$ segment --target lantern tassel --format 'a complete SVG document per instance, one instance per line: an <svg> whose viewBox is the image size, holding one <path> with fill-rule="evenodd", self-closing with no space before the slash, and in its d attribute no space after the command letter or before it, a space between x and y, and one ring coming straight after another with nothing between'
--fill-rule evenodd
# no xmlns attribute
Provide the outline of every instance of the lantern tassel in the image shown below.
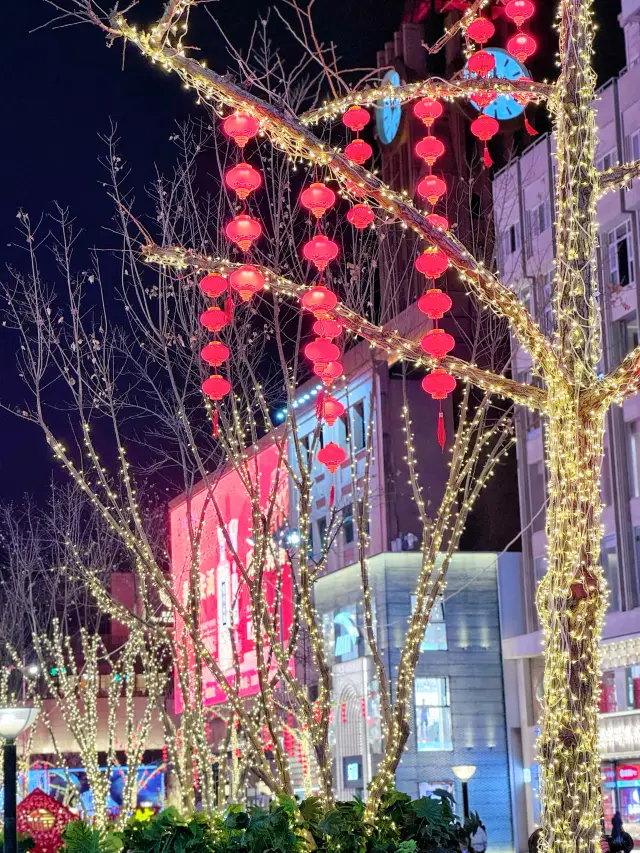
<svg viewBox="0 0 640 853"><path fill-rule="evenodd" d="M330 489L329 498L329 509L333 508L335 501L335 485L332 485Z"/></svg>
<svg viewBox="0 0 640 853"><path fill-rule="evenodd" d="M524 116L524 124L526 132L531 136L535 136L538 135L538 131L530 124L527 118L526 113Z"/></svg>
<svg viewBox="0 0 640 853"><path fill-rule="evenodd" d="M225 301L224 309L228 324L229 323L232 322L234 313L234 305L233 298L229 295Z"/></svg>
<svg viewBox="0 0 640 853"><path fill-rule="evenodd" d="M318 421L322 420L324 416L324 390L321 389L318 393L316 401L316 417Z"/></svg>
<svg viewBox="0 0 640 853"><path fill-rule="evenodd" d="M438 416L437 435L437 439L442 451L444 452L446 441L446 433L444 421L444 416L441 408Z"/></svg>
<svg viewBox="0 0 640 853"><path fill-rule="evenodd" d="M485 143L483 157L484 167L489 168L494 164L490 154L487 143Z"/></svg>
<svg viewBox="0 0 640 853"><path fill-rule="evenodd" d="M219 430L219 421L218 410L215 406L213 413L213 437L217 439Z"/></svg>

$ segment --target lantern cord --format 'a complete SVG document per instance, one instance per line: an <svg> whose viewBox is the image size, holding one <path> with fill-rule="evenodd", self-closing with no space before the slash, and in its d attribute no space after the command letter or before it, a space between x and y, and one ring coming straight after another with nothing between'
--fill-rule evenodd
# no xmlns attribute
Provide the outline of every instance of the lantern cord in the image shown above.
<svg viewBox="0 0 640 853"><path fill-rule="evenodd" d="M444 422L444 417L442 409L442 402L440 402L440 409L438 417L437 434L437 439L442 451L444 452L446 441L446 432Z"/></svg>
<svg viewBox="0 0 640 853"><path fill-rule="evenodd" d="M525 129L529 136L534 136L538 135L538 131L530 124L527 117L525 112L524 117L524 123Z"/></svg>
<svg viewBox="0 0 640 853"><path fill-rule="evenodd" d="M485 142L483 157L484 166L489 169L493 165L493 161L489 151L487 142Z"/></svg>
<svg viewBox="0 0 640 853"><path fill-rule="evenodd" d="M217 406L214 406L213 413L213 436L216 440L218 438L219 424L219 417L218 410Z"/></svg>
<svg viewBox="0 0 640 853"><path fill-rule="evenodd" d="M228 295L225 301L225 305L224 309L227 320L227 323L231 323L233 319L234 313L234 304L232 296Z"/></svg>
<svg viewBox="0 0 640 853"><path fill-rule="evenodd" d="M335 500L335 485L332 485L330 489L329 498L329 507L331 510L334 506Z"/></svg>

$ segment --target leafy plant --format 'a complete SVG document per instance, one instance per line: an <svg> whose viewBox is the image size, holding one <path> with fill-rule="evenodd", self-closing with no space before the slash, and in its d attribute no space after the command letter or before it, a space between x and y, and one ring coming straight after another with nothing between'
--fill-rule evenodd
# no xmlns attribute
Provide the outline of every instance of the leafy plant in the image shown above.
<svg viewBox="0 0 640 853"><path fill-rule="evenodd" d="M216 830L206 814L198 813L183 817L175 808L167 808L150 819L133 818L127 824L123 832L124 844L127 853L212 853L215 849Z"/></svg>
<svg viewBox="0 0 640 853"><path fill-rule="evenodd" d="M64 842L63 853L118 853L122 850L123 842L121 835L115 832L90 826L80 821L72 821L67 824L62 836Z"/></svg>
<svg viewBox="0 0 640 853"><path fill-rule="evenodd" d="M17 846L18 853L26 853L35 847L35 840L30 835L23 833L18 833L18 848ZM4 850L4 835L2 831L0 831L0 850Z"/></svg>

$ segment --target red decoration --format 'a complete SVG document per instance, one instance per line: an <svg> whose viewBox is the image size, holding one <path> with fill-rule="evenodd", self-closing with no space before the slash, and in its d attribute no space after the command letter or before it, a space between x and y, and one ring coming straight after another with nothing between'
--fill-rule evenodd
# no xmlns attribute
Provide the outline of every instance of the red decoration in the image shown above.
<svg viewBox="0 0 640 853"><path fill-rule="evenodd" d="M442 368L437 368L423 378L422 385L423 390L431 396L435 400L444 400L456 388L456 381L454 377Z"/></svg>
<svg viewBox="0 0 640 853"><path fill-rule="evenodd" d="M356 205L349 210L347 214L347 219L351 225L358 229L364 229L372 223L374 219L374 211L366 204L362 203Z"/></svg>
<svg viewBox="0 0 640 853"><path fill-rule="evenodd" d="M426 217L429 222L437 228L441 230L445 231L449 230L449 223L446 217L440 215L435 213L431 213Z"/></svg>
<svg viewBox="0 0 640 853"><path fill-rule="evenodd" d="M527 118L526 113L524 116L524 124L526 132L530 136L534 136L538 135L538 131L530 124Z"/></svg>
<svg viewBox="0 0 640 853"><path fill-rule="evenodd" d="M466 35L475 41L482 45L494 35L495 31L495 27L491 21L484 17L480 16L473 21L467 28Z"/></svg>
<svg viewBox="0 0 640 853"><path fill-rule="evenodd" d="M485 142L484 155L483 155L485 167L490 167L493 163L488 150L487 143L499 130L499 122L495 119L485 114L481 114L471 125L471 131L474 136Z"/></svg>
<svg viewBox="0 0 640 853"><path fill-rule="evenodd" d="M443 105L438 101L431 98L424 98L415 103L413 110L414 115L424 123L426 127L431 127L437 118L441 117L443 110Z"/></svg>
<svg viewBox="0 0 640 853"><path fill-rule="evenodd" d="M434 279L444 274L449 266L447 254L435 247L430 247L420 255L419 255L415 262L415 268L429 279Z"/></svg>
<svg viewBox="0 0 640 853"><path fill-rule="evenodd" d="M329 394L324 399L322 412L324 419L329 426L333 426L337 419L343 415L345 411L345 406Z"/></svg>
<svg viewBox="0 0 640 853"><path fill-rule="evenodd" d="M317 319L314 323L312 328L314 333L318 336L332 339L339 336L342 332L343 328L341 324L337 321L332 319Z"/></svg>
<svg viewBox="0 0 640 853"><path fill-rule="evenodd" d="M367 161L373 154L373 149L365 140L358 138L351 142L346 146L344 151L345 155L355 163L361 165Z"/></svg>
<svg viewBox="0 0 640 853"><path fill-rule="evenodd" d="M314 372L321 377L325 387L329 388L335 379L342 375L343 371L343 366L341 362L337 361L330 361L320 371L319 367L314 366Z"/></svg>
<svg viewBox="0 0 640 853"><path fill-rule="evenodd" d="M208 274L198 283L203 293L210 298L216 298L224 293L228 286L228 282L226 278L220 275L214 274Z"/></svg>
<svg viewBox="0 0 640 853"><path fill-rule="evenodd" d="M418 141L415 147L415 151L417 155L426 162L428 166L433 166L437 159L443 155L445 151L445 147L443 142L434 136L428 136Z"/></svg>
<svg viewBox="0 0 640 853"><path fill-rule="evenodd" d="M422 199L426 200L435 205L438 201L447 191L447 186L444 180L434 175L426 175L419 183L417 187L417 193Z"/></svg>
<svg viewBox="0 0 640 853"><path fill-rule="evenodd" d="M263 275L254 265L243 265L232 272L229 278L230 285L239 295L243 302L247 302L258 292L264 287L265 280Z"/></svg>
<svg viewBox="0 0 640 853"><path fill-rule="evenodd" d="M417 304L420 311L425 314L431 319L440 319L452 308L452 301L448 294L437 288L432 288L420 297Z"/></svg>
<svg viewBox="0 0 640 853"><path fill-rule="evenodd" d="M335 193L330 188L319 182L313 183L301 193L300 199L302 206L311 211L316 218L321 218L328 209L334 205L336 198Z"/></svg>
<svg viewBox="0 0 640 853"><path fill-rule="evenodd" d="M307 344L304 350L305 356L310 359L319 370L323 371L329 362L336 361L340 356L340 349L328 338L319 338Z"/></svg>
<svg viewBox="0 0 640 853"><path fill-rule="evenodd" d="M516 93L514 92L512 96L520 105L525 106L533 100L535 96L531 93L520 92ZM522 76L518 78L516 82L530 84L531 82L530 77Z"/></svg>
<svg viewBox="0 0 640 853"><path fill-rule="evenodd" d="M16 816L17 820L17 832L30 836L35 840L34 853L54 853L63 847L62 835L68 823L79 820L79 816L72 812L51 796L36 788L21 801L17 808Z"/></svg>
<svg viewBox="0 0 640 853"><path fill-rule="evenodd" d="M314 264L321 273L326 268L329 262L333 261L338 255L339 250L337 244L324 235L318 234L305 244L303 248L303 254L306 259Z"/></svg>
<svg viewBox="0 0 640 853"><path fill-rule="evenodd" d="M347 458L347 454L345 450L334 442L331 442L318 451L317 457L319 462L327 467L330 473L334 473L340 465L345 462Z"/></svg>
<svg viewBox="0 0 640 853"><path fill-rule="evenodd" d="M474 93L471 99L472 103L478 107L481 110L485 108L494 101L497 96L496 93L488 91L479 91Z"/></svg>
<svg viewBox="0 0 640 853"><path fill-rule="evenodd" d="M240 199L246 199L250 193L254 191L260 187L262 183L262 177L260 172L247 163L241 162L225 173L225 184L236 193Z"/></svg>
<svg viewBox="0 0 640 853"><path fill-rule="evenodd" d="M304 308L314 313L317 318L323 319L331 317L328 312L332 311L336 306L338 301L336 295L326 287L322 285L318 285L311 288L304 293L301 299L302 304Z"/></svg>
<svg viewBox="0 0 640 853"><path fill-rule="evenodd" d="M202 383L202 391L208 396L215 401L219 401L231 391L231 385L221 374L214 374Z"/></svg>
<svg viewBox="0 0 640 853"><path fill-rule="evenodd" d="M443 358L455 347L455 339L449 334L442 329L436 328L427 333L421 340L421 347L423 351L437 359Z"/></svg>
<svg viewBox="0 0 640 853"><path fill-rule="evenodd" d="M234 113L226 118L223 123L223 131L234 140L239 147L243 148L250 139L257 135L259 128L259 124L256 118L249 115L238 113Z"/></svg>
<svg viewBox="0 0 640 853"><path fill-rule="evenodd" d="M343 124L354 132L359 132L370 122L370 115L368 111L362 107L357 105L354 105L349 108L342 118Z"/></svg>
<svg viewBox="0 0 640 853"><path fill-rule="evenodd" d="M201 314L200 321L209 331L218 332L228 324L229 320L226 311L214 306L208 309Z"/></svg>
<svg viewBox="0 0 640 853"><path fill-rule="evenodd" d="M219 341L212 341L205 346L201 351L201 356L203 360L214 367L218 367L229 358L230 351L226 345Z"/></svg>
<svg viewBox="0 0 640 853"><path fill-rule="evenodd" d="M233 243L237 244L240 249L245 252L249 250L253 242L260 237L262 230L261 224L256 220L245 214L240 214L228 223L225 228L225 234Z"/></svg>
<svg viewBox="0 0 640 853"><path fill-rule="evenodd" d="M494 56L488 52L480 49L469 58L467 65L468 70L480 77L484 77L494 70L496 62Z"/></svg>
<svg viewBox="0 0 640 853"><path fill-rule="evenodd" d="M511 0L506 4L505 13L518 27L521 27L523 23L533 16L535 9L534 4L529 0Z"/></svg>
<svg viewBox="0 0 640 853"><path fill-rule="evenodd" d="M537 43L533 37L525 33L519 33L510 38L507 44L507 51L521 63L526 62L530 56L534 53L537 47Z"/></svg>
<svg viewBox="0 0 640 853"><path fill-rule="evenodd" d="M437 435L437 439L440 446L443 452L446 442L446 434L444 422L444 416L441 407L440 409L438 418Z"/></svg>

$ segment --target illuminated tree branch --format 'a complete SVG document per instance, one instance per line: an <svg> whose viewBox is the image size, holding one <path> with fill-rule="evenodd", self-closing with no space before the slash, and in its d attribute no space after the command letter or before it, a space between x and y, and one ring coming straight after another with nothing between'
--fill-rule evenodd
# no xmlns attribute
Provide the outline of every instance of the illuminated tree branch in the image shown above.
<svg viewBox="0 0 640 853"><path fill-rule="evenodd" d="M599 173L598 178L598 196L599 198L611 191L626 188L630 181L636 178L640 177L640 160L630 162L618 165Z"/></svg>

